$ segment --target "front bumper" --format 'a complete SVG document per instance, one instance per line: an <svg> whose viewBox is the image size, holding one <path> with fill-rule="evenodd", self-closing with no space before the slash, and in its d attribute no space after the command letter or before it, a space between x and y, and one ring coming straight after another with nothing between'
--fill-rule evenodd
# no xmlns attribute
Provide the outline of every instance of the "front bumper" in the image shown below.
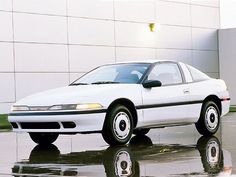
<svg viewBox="0 0 236 177"><path fill-rule="evenodd" d="M13 113L9 114L8 118L9 122L13 125L13 131L18 132L47 132L68 133L84 133L101 131L102 129L106 114L105 112L81 113L74 113L72 114L71 112L65 113L60 114L60 112L55 112L57 113L53 114L50 112L45 112L41 113L31 113L33 114L27 113L22 113L16 114L18 113Z"/></svg>

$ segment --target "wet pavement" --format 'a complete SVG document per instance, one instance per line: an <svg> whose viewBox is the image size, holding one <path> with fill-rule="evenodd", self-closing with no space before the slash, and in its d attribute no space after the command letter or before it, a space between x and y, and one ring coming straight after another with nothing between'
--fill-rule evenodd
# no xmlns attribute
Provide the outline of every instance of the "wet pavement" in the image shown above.
<svg viewBox="0 0 236 177"><path fill-rule="evenodd" d="M130 143L124 146L110 147L104 142L100 134L80 135L66 135L60 136L54 144L46 148L38 146L32 142L26 133L20 134L16 134L12 132L0 132L0 176L25 176L60 176L101 177L105 176L110 177L161 177L170 176L174 177L179 176L236 176L236 142L235 138L236 126L236 113L230 113L222 119L222 124L217 134L213 137L201 137L195 129L194 125L150 130L147 136L139 137L134 136L131 140Z"/></svg>

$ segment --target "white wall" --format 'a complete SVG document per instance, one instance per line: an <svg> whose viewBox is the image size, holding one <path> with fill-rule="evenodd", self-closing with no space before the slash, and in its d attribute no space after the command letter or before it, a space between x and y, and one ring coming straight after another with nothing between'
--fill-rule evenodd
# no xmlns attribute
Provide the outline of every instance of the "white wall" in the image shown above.
<svg viewBox="0 0 236 177"><path fill-rule="evenodd" d="M233 28L236 28L236 0L220 0L220 17L221 25L220 23L221 29Z"/></svg>
<svg viewBox="0 0 236 177"><path fill-rule="evenodd" d="M231 99L231 103L232 105L236 105L236 84L235 80L236 72L235 68L236 66L236 57L235 59L236 53L236 28L232 29L225 29L219 30L219 53L220 73L220 77L225 80L226 83L229 90Z"/></svg>
<svg viewBox="0 0 236 177"><path fill-rule="evenodd" d="M11 104L17 100L32 93L52 88L66 85L85 72L96 66L101 64L126 60L157 59L170 59L182 61L191 64L204 71L210 75L215 77L219 76L217 33L219 26L219 0L213 0L111 0L4 0L0 0L0 80L1 84L0 89L0 113L8 112ZM149 31L149 23L156 22L160 24L160 28L154 33Z"/></svg>

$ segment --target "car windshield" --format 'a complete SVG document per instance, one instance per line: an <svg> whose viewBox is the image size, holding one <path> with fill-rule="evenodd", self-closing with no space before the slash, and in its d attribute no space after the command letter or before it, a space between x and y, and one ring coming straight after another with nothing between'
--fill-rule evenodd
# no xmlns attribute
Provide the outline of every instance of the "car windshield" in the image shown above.
<svg viewBox="0 0 236 177"><path fill-rule="evenodd" d="M71 84L69 85L78 85L97 84L104 84L121 83L125 83L130 84L130 83L134 84L138 83L141 78L147 69L150 65L151 64L146 63L143 63L139 64L121 64L107 65L99 67L93 70L82 76L82 77L75 81Z"/></svg>

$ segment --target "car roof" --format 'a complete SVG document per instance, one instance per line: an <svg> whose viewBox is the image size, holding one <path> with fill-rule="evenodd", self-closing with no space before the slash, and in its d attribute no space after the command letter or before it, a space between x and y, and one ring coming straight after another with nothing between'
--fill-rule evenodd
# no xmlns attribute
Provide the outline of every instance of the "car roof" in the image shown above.
<svg viewBox="0 0 236 177"><path fill-rule="evenodd" d="M159 62L176 62L177 64L177 61L171 60L162 60L158 59L160 60L140 60L126 61L116 62L117 64L132 63L150 63L151 64Z"/></svg>

